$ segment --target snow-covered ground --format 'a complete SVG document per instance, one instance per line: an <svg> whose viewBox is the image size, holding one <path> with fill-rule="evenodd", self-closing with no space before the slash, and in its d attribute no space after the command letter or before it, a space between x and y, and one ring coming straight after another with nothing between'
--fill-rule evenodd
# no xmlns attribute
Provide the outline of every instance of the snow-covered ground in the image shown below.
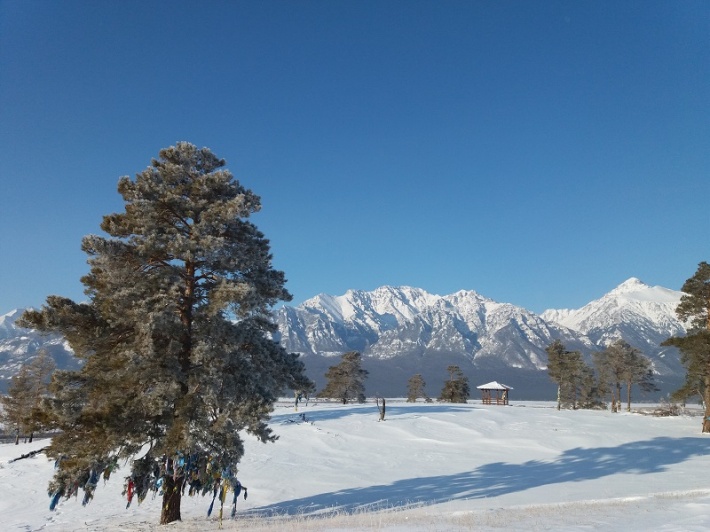
<svg viewBox="0 0 710 532"><path fill-rule="evenodd" d="M247 435L245 457L240 467L240 479L248 488L248 500L239 499L237 520L224 519L223 530L385 530L389 531L522 530L627 530L706 531L710 526L710 437L700 433L700 416L661 417L596 411L556 411L551 403L518 402L507 407L484 406L473 400L466 405L409 403L389 399L386 421L379 422L375 404L351 405L313 403L295 413L292 403L278 404L271 423L281 438L274 444L262 444ZM126 508L121 470L104 485L100 483L93 501L83 508L80 498L63 502L51 513L46 488L54 466L42 455L9 463L11 459L47 444L46 440L17 445L0 444L0 520L3 530L188 531L220 529L216 510L209 520L205 515L212 498L183 497L182 522L159 527L160 496Z"/></svg>

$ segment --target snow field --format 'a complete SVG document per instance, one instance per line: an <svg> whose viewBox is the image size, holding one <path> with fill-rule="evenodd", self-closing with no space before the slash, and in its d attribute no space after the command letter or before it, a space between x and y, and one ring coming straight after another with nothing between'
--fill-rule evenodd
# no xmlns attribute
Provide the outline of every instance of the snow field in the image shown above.
<svg viewBox="0 0 710 532"><path fill-rule="evenodd" d="M410 403L390 398L385 422L379 422L375 401L360 405L313 402L295 412L291 401L278 403L271 424L280 438L275 444L263 444L245 434L246 454L240 466L240 479L248 488L249 498L238 502L238 519L222 521L222 529L331 531L336 530L440 531L475 530L594 530L608 528L631 530L706 530L710 525L710 485L706 473L710 464L709 437L701 434L699 416L659 417L599 411L556 411L551 403L515 403L508 407L484 406L474 400L465 405ZM8 460L47 444L46 440L27 445L0 444L0 478L6 494L0 499L0 519L6 530L110 531L129 530L219 530L218 508L208 520L206 512L212 497L183 497L182 522L159 527L160 496L126 509L122 494L124 469L117 471L105 485L101 482L91 503L83 508L80 498L61 502L56 512L50 512L46 487L54 466L42 455L12 463Z"/></svg>

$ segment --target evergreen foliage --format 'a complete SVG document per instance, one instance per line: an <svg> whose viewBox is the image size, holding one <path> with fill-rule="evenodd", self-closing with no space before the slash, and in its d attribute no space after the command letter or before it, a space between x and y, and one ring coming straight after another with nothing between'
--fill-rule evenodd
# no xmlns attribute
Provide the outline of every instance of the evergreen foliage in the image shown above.
<svg viewBox="0 0 710 532"><path fill-rule="evenodd" d="M599 390L598 382L595 373L594 368L582 362L578 380L579 384L577 402L577 407L584 409L602 409L606 407L602 400Z"/></svg>
<svg viewBox="0 0 710 532"><path fill-rule="evenodd" d="M425 399L428 403L431 399L426 395L425 388L426 384L421 374L415 374L409 379L407 389L408 389L407 398L407 402L416 402L417 399L421 397Z"/></svg>
<svg viewBox="0 0 710 532"><path fill-rule="evenodd" d="M662 345L676 346L680 351L682 362L686 369L686 376L684 385L673 394L675 398L684 401L694 395L698 395L702 398L705 410L702 428L702 433L710 432L710 264L701 261L695 274L685 282L681 289L684 293L676 310L678 318L689 323L690 331L686 337L672 337L664 341Z"/></svg>
<svg viewBox="0 0 710 532"><path fill-rule="evenodd" d="M466 403L470 395L470 391L468 379L463 373L459 366L455 365L451 365L446 368L449 373L449 378L443 385L439 399L439 401L453 403Z"/></svg>
<svg viewBox="0 0 710 532"><path fill-rule="evenodd" d="M329 368L325 375L327 382L325 388L318 393L318 397L336 399L341 400L344 405L350 400L356 400L360 403L365 402L365 389L364 382L369 373L367 370L362 369L361 353L353 351L344 354L341 359L340 363Z"/></svg>
<svg viewBox="0 0 710 532"><path fill-rule="evenodd" d="M631 410L631 392L633 385L637 385L644 393L657 390L654 381L651 361L642 354L640 350L632 346L622 339L619 339L602 351L593 355L598 374L599 388L604 395L610 394L611 400L611 412L617 412L621 411L621 391L622 385L626 385L627 397L627 411Z"/></svg>
<svg viewBox="0 0 710 532"><path fill-rule="evenodd" d="M279 301L290 300L283 273L272 268L268 240L247 218L260 209L260 198L237 182L219 159L208 149L182 142L161 151L157 160L133 179L122 177L117 187L125 202L125 212L106 215L100 227L111 237L85 236L82 247L89 257L90 272L83 278L88 304L52 295L40 311L28 311L21 317L21 326L62 333L84 365L77 371L56 371L50 387L53 397L42 405L46 417L59 432L46 452L59 463L50 489L54 502L83 488L86 502L90 501L100 472L108 475L120 460L133 459L127 485L129 504L134 493L139 501L151 490L163 490L161 524L180 519L180 496L187 483L194 494L236 485L236 468L244 451L240 433L244 431L267 443L277 439L267 424L274 403L282 390L308 387L302 363L269 338L274 329L269 308Z"/></svg>
<svg viewBox="0 0 710 532"><path fill-rule="evenodd" d="M558 411L563 407L576 409L576 408L593 406L596 401L596 393L594 385L593 370L586 365L579 351L568 351L560 340L556 340L546 348L548 359L548 373L551 379L558 385L557 406Z"/></svg>
<svg viewBox="0 0 710 532"><path fill-rule="evenodd" d="M696 272L691 278L687 279L681 289L684 294L681 298L680 302L676 309L676 313L679 319L688 322L692 331L710 330L710 265L706 262L700 262Z"/></svg>
<svg viewBox="0 0 710 532"><path fill-rule="evenodd" d="M20 435L24 435L32 443L34 433L44 427L43 417L38 410L42 399L48 392L48 386L51 376L55 369L56 365L46 349L38 351L38 355L22 366L18 374L12 377L8 391L8 395L1 398L2 408L0 412L0 419L5 426L16 432L16 444L19 443Z"/></svg>

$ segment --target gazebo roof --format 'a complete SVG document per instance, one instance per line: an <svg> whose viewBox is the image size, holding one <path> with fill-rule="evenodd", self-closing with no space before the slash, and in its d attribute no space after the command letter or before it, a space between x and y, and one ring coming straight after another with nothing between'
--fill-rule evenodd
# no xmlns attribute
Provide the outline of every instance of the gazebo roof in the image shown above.
<svg viewBox="0 0 710 532"><path fill-rule="evenodd" d="M477 389L486 390L512 390L513 388L509 386L502 384L498 383L497 381L493 381L491 382L483 385L477 386Z"/></svg>

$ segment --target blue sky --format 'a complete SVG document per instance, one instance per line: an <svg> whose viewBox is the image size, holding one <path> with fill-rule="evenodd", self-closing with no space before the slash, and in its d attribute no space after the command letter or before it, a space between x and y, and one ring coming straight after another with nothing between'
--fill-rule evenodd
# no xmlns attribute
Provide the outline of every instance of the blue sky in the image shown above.
<svg viewBox="0 0 710 532"><path fill-rule="evenodd" d="M633 276L649 284L678 289L702 260L710 260L710 179L710 2L676 1L300 1L122 2L0 0L0 312L42 304L47 295L57 294L81 300L87 264L79 246L83 235L100 232L101 216L124 208L115 188L119 177L143 171L160 149L182 140L208 147L225 160L237 179L262 197L263 209L252 219L271 241L275 267L285 271L295 305L319 293L340 294L351 288L369 290L386 284L416 286L441 295L467 289L539 312L547 308L579 307Z"/></svg>

